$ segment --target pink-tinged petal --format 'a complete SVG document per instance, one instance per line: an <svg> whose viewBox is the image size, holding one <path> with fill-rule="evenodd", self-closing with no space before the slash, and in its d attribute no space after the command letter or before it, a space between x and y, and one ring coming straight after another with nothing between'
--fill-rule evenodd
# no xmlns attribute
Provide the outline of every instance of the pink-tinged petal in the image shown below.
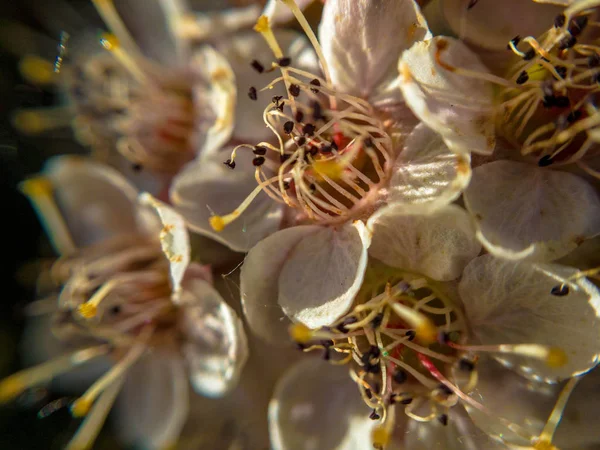
<svg viewBox="0 0 600 450"><path fill-rule="evenodd" d="M330 71L334 87L340 91L364 98L379 97L379 102L385 98L401 102L401 96L397 88L398 75L396 67L400 55L414 43L431 37L425 20L416 4L411 0L382 0L375 2L367 0L326 0L319 29L320 42Z"/></svg>
<svg viewBox="0 0 600 450"><path fill-rule="evenodd" d="M261 338L276 344L291 344L289 337L288 329L290 322L279 305L279 278L284 264L296 245L304 238L309 239L321 230L321 226L297 226L277 232L265 238L250 250L241 269L240 284L241 298L245 316L252 331Z"/></svg>
<svg viewBox="0 0 600 450"><path fill-rule="evenodd" d="M600 233L600 198L593 188L584 180L572 174L535 167L529 164L509 161L497 161L474 168L471 182L464 195L466 207L474 218L478 232L478 238L489 252L503 258L548 261L558 259L573 250L585 240Z"/></svg>
<svg viewBox="0 0 600 450"><path fill-rule="evenodd" d="M226 245L233 250L242 252L247 251L262 239L276 231L279 227L282 215L281 205L270 198L264 193L260 193L237 219L219 232L214 231L208 221L213 214L223 215L233 212L257 186L254 174L251 152L242 150L236 155L236 167L233 171L223 163L231 157L231 148L226 148L220 152L208 154L187 165L174 180L170 190L171 201L176 210L184 217L189 227L196 232L210 237Z"/></svg>
<svg viewBox="0 0 600 450"><path fill-rule="evenodd" d="M431 40L416 43L402 55L398 67L400 74L400 88L407 104L424 123L442 136L449 148L455 153L468 153L472 152L489 154L494 150L495 142L493 93L493 83L459 73L461 69L485 74L489 72L473 52L463 43L455 39L447 37L435 37Z"/></svg>
<svg viewBox="0 0 600 450"><path fill-rule="evenodd" d="M232 308L228 306L220 295L208 282L201 280L192 280L185 282L181 300L182 315L181 320L181 329L185 339L182 350L188 364L192 386L197 393L211 397L220 397L235 388L248 357L248 347L247 340L242 323Z"/></svg>
<svg viewBox="0 0 600 450"><path fill-rule="evenodd" d="M423 274L439 281L446 281L458 278L467 264L480 253L481 247L477 240L467 213L461 208L455 205L449 205L429 213L415 214L398 205L390 205L377 212L369 221L368 225L372 232L372 242L369 251L370 255L391 266Z"/></svg>
<svg viewBox="0 0 600 450"><path fill-rule="evenodd" d="M371 448L371 429L374 423L369 417L369 411L358 393L356 385L351 379L346 368L333 366L319 359L309 358L293 366L276 385L274 394L269 406L269 432L273 450L365 450Z"/></svg>
<svg viewBox="0 0 600 450"><path fill-rule="evenodd" d="M440 136L421 122L411 133L407 139L401 152L395 162L389 186L389 192L388 203L401 205L408 210L417 212L434 209L445 206L458 198L469 183L471 177L470 156L457 154L449 150Z"/></svg>
<svg viewBox="0 0 600 450"><path fill-rule="evenodd" d="M300 240L286 258L279 277L279 303L286 315L294 321L303 323L311 329L329 325L346 313L351 306L362 283L368 257L367 252L371 239L370 233L362 222L357 221L337 227L323 227L318 231Z"/></svg>
<svg viewBox="0 0 600 450"><path fill-rule="evenodd" d="M585 278L577 278L578 271L572 268L551 264L538 264L501 260L488 254L474 259L465 269L459 286L459 290L467 318L475 340L484 345L516 344L538 344L564 353L567 359L560 364L551 364L542 358L536 358L509 353L493 353L497 359L525 376L533 379L554 382L588 371L598 363L600 355L600 294L595 286Z"/></svg>

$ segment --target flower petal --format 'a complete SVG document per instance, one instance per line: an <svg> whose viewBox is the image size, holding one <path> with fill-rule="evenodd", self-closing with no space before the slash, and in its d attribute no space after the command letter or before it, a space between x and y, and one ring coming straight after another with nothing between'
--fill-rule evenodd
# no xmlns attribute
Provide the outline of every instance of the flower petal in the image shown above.
<svg viewBox="0 0 600 450"><path fill-rule="evenodd" d="M165 349L145 356L128 371L125 383L117 401L116 414L116 425L117 433L126 445L135 445L149 449L159 449L174 445L187 418L189 406L189 391L183 363L178 354L172 349Z"/></svg>
<svg viewBox="0 0 600 450"><path fill-rule="evenodd" d="M373 238L369 251L370 255L391 266L420 273L440 281L446 281L458 278L469 261L479 254L481 247L477 241L467 213L458 206L448 205L429 214L412 214L401 206L391 205L380 210L369 220L368 225L372 232Z"/></svg>
<svg viewBox="0 0 600 450"><path fill-rule="evenodd" d="M600 233L600 199L592 187L575 175L536 167L528 164L509 161L497 161L474 168L471 182L464 195L466 207L475 219L479 238L488 251L503 258L514 259L526 258L531 260L548 261L562 257L575 248L584 240Z"/></svg>
<svg viewBox="0 0 600 450"><path fill-rule="evenodd" d="M493 85L489 82L463 75L456 68L473 72L489 73L485 67L471 51L460 41L447 37L435 37L430 40L416 43L402 55L398 68L400 75L400 86L406 102L415 114L428 126L440 134L450 149L457 153L468 153L472 152L489 154L494 150L495 142L493 95Z"/></svg>
<svg viewBox="0 0 600 450"><path fill-rule="evenodd" d="M528 357L504 353L496 353L498 360L529 378L553 382L587 371L599 362L600 350L600 294L595 286L585 278L576 278L578 271L568 267L551 264L538 264L501 260L488 254L474 259L465 269L459 288L467 318L475 338L484 345L511 344L536 344L558 348L566 353L567 362L559 367L552 367L544 361ZM551 294L558 287L565 285L566 295Z"/></svg>
<svg viewBox="0 0 600 450"><path fill-rule="evenodd" d="M250 250L241 268L240 283L241 298L245 316L252 331L261 338L273 343L291 343L289 338L288 327L290 323L278 303L279 289L278 281L284 263L296 245L303 239L311 236L320 231L320 226L297 226L276 232L261 241Z"/></svg>
<svg viewBox="0 0 600 450"><path fill-rule="evenodd" d="M268 17L271 23L283 23L292 20L294 16L289 7L280 0L268 0L265 6L262 14ZM295 0L296 5L301 9L299 10L303 10L315 0Z"/></svg>
<svg viewBox="0 0 600 450"><path fill-rule="evenodd" d="M395 97L395 101L401 101L401 96L397 88L398 75L396 71L396 65L402 52L418 41L431 37L425 20L415 2L411 0L382 0L375 3L368 0L326 0L319 29L319 36L325 58L329 67L333 84L336 89L363 98L378 97Z"/></svg>
<svg viewBox="0 0 600 450"><path fill-rule="evenodd" d="M459 197L468 184L471 177L470 156L456 154L448 149L440 136L432 130L421 123L409 135L399 156L395 162L390 182L388 203L400 204L408 210L418 212L424 209L430 210L447 205Z"/></svg>
<svg viewBox="0 0 600 450"><path fill-rule="evenodd" d="M237 167L233 171L223 164L230 156L232 148L228 147L218 153L208 154L189 164L178 175L173 182L170 193L172 203L177 211L186 219L188 225L192 230L212 238L236 251L247 251L259 241L278 229L282 215L281 206L268 197L265 193L260 193L237 219L218 233L211 228L209 220L213 213L223 215L234 211L253 190L257 185L249 151L239 151L236 160Z"/></svg>
<svg viewBox="0 0 600 450"><path fill-rule="evenodd" d="M302 322L310 328L316 328L330 324L346 313L352 304L355 296L361 285L367 261L367 249L371 240L370 233L362 222L357 221L338 227L323 227L318 231L300 240L289 254L285 261L279 277L279 303L286 315L294 321Z"/></svg>
<svg viewBox="0 0 600 450"><path fill-rule="evenodd" d="M368 417L370 412L358 394L357 387L351 380L347 369L331 365L321 360L310 358L294 365L277 384L273 397L269 405L269 432L273 450L364 450L372 447L370 431L374 423Z"/></svg>
<svg viewBox="0 0 600 450"><path fill-rule="evenodd" d="M242 322L214 288L206 281L196 279L185 282L185 290L181 298L182 305L181 328L186 340L182 349L189 366L191 382L194 389L197 393L211 397L221 397L235 387L248 357L248 350L247 341Z"/></svg>

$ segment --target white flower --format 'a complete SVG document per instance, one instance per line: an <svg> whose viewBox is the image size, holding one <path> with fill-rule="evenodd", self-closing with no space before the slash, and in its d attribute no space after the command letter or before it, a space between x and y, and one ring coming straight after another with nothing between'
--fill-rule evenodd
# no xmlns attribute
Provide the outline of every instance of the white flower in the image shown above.
<svg viewBox="0 0 600 450"><path fill-rule="evenodd" d="M28 388L42 383L100 357L111 360L113 366L98 378L86 392L71 405L73 416L87 416L68 448L82 448L92 444L118 394L122 390L121 408L136 418L134 427L129 424L124 436L131 443L140 444L147 448L160 448L175 443L188 414L189 382L197 393L211 397L222 396L235 387L247 357L247 342L241 321L211 285L209 270L190 261L190 246L182 218L169 207L146 195L138 202L136 190L114 170L100 164L62 156L50 161L43 175L23 182L23 189L37 209L55 246L62 256L52 267L52 277L62 287L53 317L53 333L68 346L80 349L8 377L0 383L1 401L9 401Z"/></svg>

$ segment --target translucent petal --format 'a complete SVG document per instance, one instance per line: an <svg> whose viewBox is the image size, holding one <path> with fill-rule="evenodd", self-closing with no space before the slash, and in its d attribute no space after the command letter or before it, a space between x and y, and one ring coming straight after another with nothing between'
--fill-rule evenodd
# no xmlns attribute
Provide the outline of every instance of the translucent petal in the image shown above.
<svg viewBox="0 0 600 450"><path fill-rule="evenodd" d="M325 4L319 29L319 36L325 58L329 66L333 84L338 90L364 98L402 102L402 97L398 89L398 76L396 65L401 54L415 42L431 37L425 20L418 7L413 1L395 0L382 0L375 3L365 0L328 0Z"/></svg>
<svg viewBox="0 0 600 450"><path fill-rule="evenodd" d="M310 328L316 328L329 325L348 311L362 282L367 261L367 251L371 238L370 233L362 222L358 221L338 227L323 227L318 231L300 240L286 258L279 276L279 303L286 315L294 321L301 322Z"/></svg>
<svg viewBox="0 0 600 450"><path fill-rule="evenodd" d="M279 279L284 263L296 245L303 239L313 235L322 229L317 226L296 226L275 233L262 240L250 250L241 268L240 283L241 297L245 315L249 325L253 332L260 337L272 343L281 344L291 343L289 338L288 327L290 323L278 303L279 291Z"/></svg>
<svg viewBox="0 0 600 450"><path fill-rule="evenodd" d="M372 447L370 432L374 422L369 419L369 410L362 401L355 384L351 381L347 368L331 365L315 358L304 360L293 366L276 385L274 394L269 406L269 431L273 450L364 450Z"/></svg>
<svg viewBox="0 0 600 450"><path fill-rule="evenodd" d="M447 37L435 37L430 40L416 43L402 55L398 68L400 75L400 86L406 102L415 114L428 126L440 134L450 149L457 153L468 153L472 152L490 154L495 146L493 98L493 85L489 82L459 73L454 73L456 68L481 73L489 73L474 53L458 40Z"/></svg>
<svg viewBox="0 0 600 450"><path fill-rule="evenodd" d="M182 297L181 329L185 338L182 349L188 364L192 386L197 393L211 397L223 396L237 385L240 375L248 357L248 345L242 322L214 288L204 280L191 280L185 283L185 290Z"/></svg>
<svg viewBox="0 0 600 450"><path fill-rule="evenodd" d="M470 156L456 154L449 150L439 135L421 123L411 133L407 139L401 152L394 165L392 177L390 181L388 203L401 204L408 210L418 212L424 209L429 210L444 206L455 200L467 186L471 177Z"/></svg>
<svg viewBox="0 0 600 450"><path fill-rule="evenodd" d="M391 205L377 212L369 221L368 226L372 230L373 238L369 251L370 255L391 266L419 273L441 281L448 281L459 277L467 263L479 254L481 247L477 241L467 213L458 206L448 205L429 214L412 214L401 206Z"/></svg>
<svg viewBox="0 0 600 450"><path fill-rule="evenodd" d="M553 264L538 264L501 260L488 254L474 259L465 269L459 288L466 315L475 339L485 345L504 344L538 344L564 350L567 358L565 365L553 367L542 360L529 357L507 354L497 354L497 359L530 378L553 382L587 371L597 364L600 353L600 294L595 286L584 278L577 279L573 278L578 272L574 269ZM568 288L565 295L552 295L553 288L564 284Z"/></svg>
<svg viewBox="0 0 600 450"><path fill-rule="evenodd" d="M230 156L232 148L228 147L220 152L206 155L186 166L174 180L170 190L171 201L176 210L186 219L188 225L192 230L212 238L236 251L247 251L262 239L278 229L282 215L281 206L268 197L264 192L259 194L237 220L228 225L220 232L214 231L208 222L213 213L222 215L233 212L253 190L257 185L254 175L251 152L241 150L236 157L236 168L232 170L223 164Z"/></svg>
<svg viewBox="0 0 600 450"><path fill-rule="evenodd" d="M474 218L478 229L478 236L488 251L498 256L511 259L527 259L541 261L550 261L566 255L584 240L600 233L600 197L588 183L573 174L540 168L528 164L509 161L497 161L475 168L471 182L464 195L466 207Z"/></svg>

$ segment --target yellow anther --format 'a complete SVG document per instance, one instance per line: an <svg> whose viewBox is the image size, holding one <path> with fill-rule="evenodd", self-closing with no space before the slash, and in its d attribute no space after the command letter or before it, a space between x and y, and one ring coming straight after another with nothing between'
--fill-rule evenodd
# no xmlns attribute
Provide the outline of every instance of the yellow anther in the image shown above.
<svg viewBox="0 0 600 450"><path fill-rule="evenodd" d="M36 112L30 111L18 111L13 117L13 125L21 132L27 134L37 134L42 132L47 129L46 124L42 115Z"/></svg>
<svg viewBox="0 0 600 450"><path fill-rule="evenodd" d="M89 411L93 403L92 401L85 398L81 397L74 402L71 406L71 412L74 417L82 417L86 415Z"/></svg>
<svg viewBox="0 0 600 450"><path fill-rule="evenodd" d="M264 33L270 30L270 26L268 17L263 15L261 15L258 19L254 27L255 32Z"/></svg>
<svg viewBox="0 0 600 450"><path fill-rule="evenodd" d="M101 36L100 42L103 47L108 50L113 50L118 48L119 46L119 42L117 38L113 34L109 33L103 33Z"/></svg>
<svg viewBox="0 0 600 450"><path fill-rule="evenodd" d="M430 345L436 342L438 334L437 328L432 321L428 319L422 321L422 323L415 327L416 336L419 341L424 345Z"/></svg>
<svg viewBox="0 0 600 450"><path fill-rule="evenodd" d="M53 187L51 181L44 177L34 177L36 178L31 178L24 181L20 184L20 189L22 193L29 197L33 198L37 198L47 196L51 196L53 191Z"/></svg>
<svg viewBox="0 0 600 450"><path fill-rule="evenodd" d="M5 403L10 401L16 397L20 394L26 389L26 385L23 382L20 377L16 376L12 376L5 379L0 382L0 403Z"/></svg>
<svg viewBox="0 0 600 450"><path fill-rule="evenodd" d="M314 336L313 331L303 324L299 323L298 324L294 324L290 326L289 331L291 338L296 342L301 344L306 343L313 339Z"/></svg>
<svg viewBox="0 0 600 450"><path fill-rule="evenodd" d="M335 161L315 161L312 165L315 171L319 174L335 180L340 178L343 172L344 168L341 164Z"/></svg>
<svg viewBox="0 0 600 450"><path fill-rule="evenodd" d="M95 317L97 313L97 307L94 303L87 302L80 305L79 305L78 309L78 313L83 317L87 319L89 319Z"/></svg>
<svg viewBox="0 0 600 450"><path fill-rule="evenodd" d="M215 231L220 232L225 228L226 224L222 216L215 215L211 217L210 216L209 222L211 226Z"/></svg>
<svg viewBox="0 0 600 450"><path fill-rule="evenodd" d="M29 81L35 84L48 84L53 82L55 76L54 67L52 63L36 56L28 55L21 60L19 65L22 75Z"/></svg>
<svg viewBox="0 0 600 450"><path fill-rule="evenodd" d="M553 347L549 349L546 359L546 363L549 367L554 368L558 368L564 366L568 362L568 358L565 352L561 348Z"/></svg>
<svg viewBox="0 0 600 450"><path fill-rule="evenodd" d="M372 431L372 439L373 447L377 449L384 449L388 444L390 440L390 433L386 428L382 426L377 426Z"/></svg>
<svg viewBox="0 0 600 450"><path fill-rule="evenodd" d="M555 446L550 442L546 440L540 440L533 445L534 450L560 450Z"/></svg>

